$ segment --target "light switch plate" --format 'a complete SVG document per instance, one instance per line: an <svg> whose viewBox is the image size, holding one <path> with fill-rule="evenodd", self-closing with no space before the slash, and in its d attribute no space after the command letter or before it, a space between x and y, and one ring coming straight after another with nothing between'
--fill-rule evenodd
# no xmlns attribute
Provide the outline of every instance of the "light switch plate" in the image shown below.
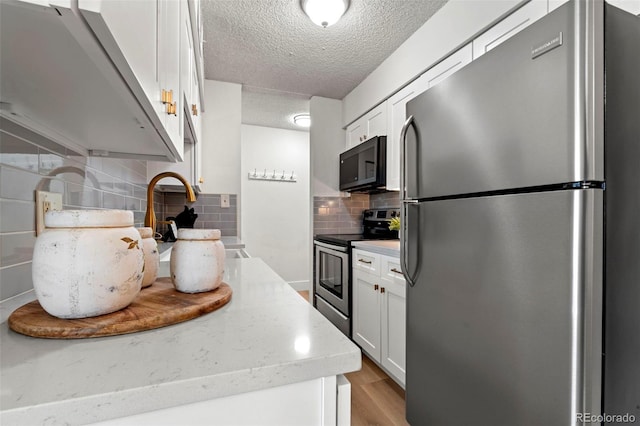
<svg viewBox="0 0 640 426"><path fill-rule="evenodd" d="M58 211L62 210L62 194L42 191L36 191L36 235L38 235L45 229L44 222L44 215L46 211L53 210Z"/></svg>
<svg viewBox="0 0 640 426"><path fill-rule="evenodd" d="M221 208L229 208L230 206L230 201L229 194L221 194Z"/></svg>

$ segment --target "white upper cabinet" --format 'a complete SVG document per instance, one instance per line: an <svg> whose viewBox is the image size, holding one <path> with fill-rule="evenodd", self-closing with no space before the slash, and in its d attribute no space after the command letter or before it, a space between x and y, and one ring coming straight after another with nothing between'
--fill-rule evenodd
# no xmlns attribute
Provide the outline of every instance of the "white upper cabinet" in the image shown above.
<svg viewBox="0 0 640 426"><path fill-rule="evenodd" d="M181 140L171 138L147 93L152 93L156 78L156 49L154 40L156 35L154 1L147 12L148 2L122 2L125 8L130 5L135 16L136 43L127 54L133 62L129 65L122 50L113 48L110 54L106 46L117 46L116 39L106 25L98 26L93 30L76 4L68 0L54 0L52 8L21 2L0 1L0 15L2 32L0 51L2 70L0 74L0 88L2 129L20 137L39 138L61 145L81 155L103 155L147 159L171 160L180 159ZM105 45L97 37L97 33L105 40ZM147 24L153 27L142 31Z"/></svg>
<svg viewBox="0 0 640 426"><path fill-rule="evenodd" d="M503 42L542 17L547 13L547 1L543 0L532 0L496 24L473 40L473 59L476 59Z"/></svg>
<svg viewBox="0 0 640 426"><path fill-rule="evenodd" d="M625 11L640 17L640 0L607 0L607 4L608 3Z"/></svg>
<svg viewBox="0 0 640 426"><path fill-rule="evenodd" d="M387 126L388 131L387 140L387 190L399 190L401 165L400 152L400 133L406 118L406 104L421 93L436 85L461 68L472 60L472 46L468 44L423 74L413 82L388 99Z"/></svg>
<svg viewBox="0 0 640 426"><path fill-rule="evenodd" d="M182 116L180 113L182 106L180 94L180 36L179 32L180 14L180 3L172 0L146 1L108 0L78 0L78 9L105 50L154 123L160 134L169 139L177 160L182 160L183 150Z"/></svg>
<svg viewBox="0 0 640 426"><path fill-rule="evenodd" d="M625 11L640 17L640 0L607 0L606 2ZM550 12L554 10L564 4L570 0L548 0L548 11Z"/></svg>
<svg viewBox="0 0 640 426"><path fill-rule="evenodd" d="M3 129L21 137L42 137L61 145L81 155L98 155L168 161L183 160L184 99L182 95L180 50L181 2L172 0L143 1L113 0L49 0L50 7L26 2L0 2L2 34L0 53L3 66L0 76L2 105L0 112ZM194 64L196 59L189 59L189 64Z"/></svg>
<svg viewBox="0 0 640 426"><path fill-rule="evenodd" d="M201 173L201 152L202 144L200 114L200 95L198 75L195 63L196 51L192 31L190 12L186 2L180 2L179 39L180 52L179 68L180 90L177 95L182 106L179 116L183 119L184 146L183 161L175 163L158 162L150 161L147 165L147 177L149 181L156 174L166 171L172 171L180 174L189 182L196 191L201 191L203 180ZM158 186L161 190L183 192L184 188L181 182L173 178L165 178L159 182Z"/></svg>
<svg viewBox="0 0 640 426"><path fill-rule="evenodd" d="M387 135L387 102L385 101L348 126L346 132L346 148L349 149L375 136L383 136Z"/></svg>
<svg viewBox="0 0 640 426"><path fill-rule="evenodd" d="M204 42L203 23L201 7L201 0L187 0L190 15L191 31L193 39L194 53L194 63L195 67L194 72L199 83L197 88L199 92L200 103L199 107L202 113L204 110L204 84L204 73L203 50Z"/></svg>

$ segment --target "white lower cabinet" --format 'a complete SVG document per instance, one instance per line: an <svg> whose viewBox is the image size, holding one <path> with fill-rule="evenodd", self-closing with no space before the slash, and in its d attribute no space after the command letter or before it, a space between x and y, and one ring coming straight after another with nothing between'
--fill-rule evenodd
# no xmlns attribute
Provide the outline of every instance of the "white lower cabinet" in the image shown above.
<svg viewBox="0 0 640 426"><path fill-rule="evenodd" d="M298 383L183 405L96 423L93 425L108 426L213 425L251 425L278 426L286 424L295 425L341 426L350 424L350 383L343 375L320 378Z"/></svg>
<svg viewBox="0 0 640 426"><path fill-rule="evenodd" d="M398 258L356 249L353 253L353 340L396 381L404 388L405 382L406 370L406 283L401 272ZM358 263L358 259L370 259L380 267L373 270L366 263Z"/></svg>

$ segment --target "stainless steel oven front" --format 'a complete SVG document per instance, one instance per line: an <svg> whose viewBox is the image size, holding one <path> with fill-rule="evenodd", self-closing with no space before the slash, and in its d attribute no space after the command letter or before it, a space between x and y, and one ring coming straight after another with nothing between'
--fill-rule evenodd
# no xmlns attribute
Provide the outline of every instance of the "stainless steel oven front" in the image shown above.
<svg viewBox="0 0 640 426"><path fill-rule="evenodd" d="M350 281L349 274L350 264L349 247L345 247L314 241L315 251L315 278L314 283L315 295L320 297L323 301L317 302L317 308L348 335L350 334ZM345 323L349 329L344 331ZM326 302L323 306L321 302ZM324 310L320 308L322 306Z"/></svg>

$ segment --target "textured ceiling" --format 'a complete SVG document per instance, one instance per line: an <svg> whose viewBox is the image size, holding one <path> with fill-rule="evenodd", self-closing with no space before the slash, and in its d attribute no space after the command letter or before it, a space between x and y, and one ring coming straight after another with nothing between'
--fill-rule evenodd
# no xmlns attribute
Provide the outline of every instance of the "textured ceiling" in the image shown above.
<svg viewBox="0 0 640 426"><path fill-rule="evenodd" d="M355 87L444 4L447 0L352 0L349 8L339 22L328 28L317 27L302 11L299 0L203 0L205 78L279 91L341 99Z"/></svg>
<svg viewBox="0 0 640 426"><path fill-rule="evenodd" d="M308 131L308 128L300 127L292 122L293 115L309 112L309 97L306 95L298 95L244 86L242 92L242 123L247 124L303 131Z"/></svg>

